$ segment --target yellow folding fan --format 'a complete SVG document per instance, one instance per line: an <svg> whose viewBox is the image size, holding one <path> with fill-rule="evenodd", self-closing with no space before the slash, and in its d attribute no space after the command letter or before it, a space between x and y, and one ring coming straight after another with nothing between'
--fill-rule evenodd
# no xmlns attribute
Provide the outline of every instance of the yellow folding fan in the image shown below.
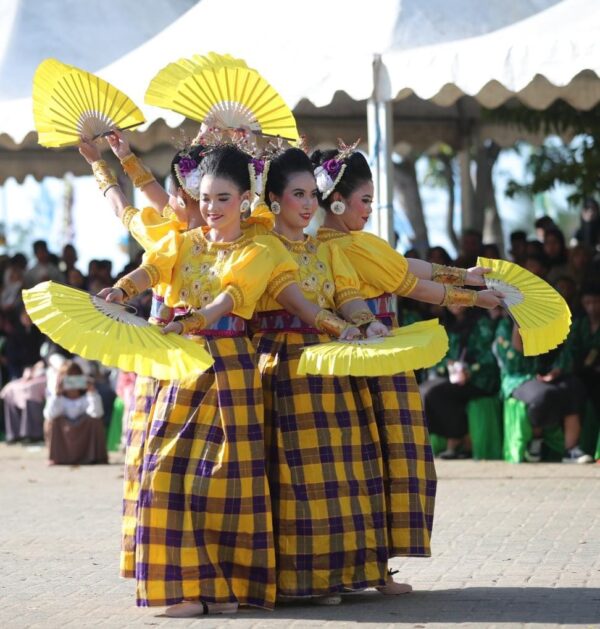
<svg viewBox="0 0 600 629"><path fill-rule="evenodd" d="M92 74L75 67L51 58L43 61L36 70L33 82L33 114L40 145L47 147L62 147L77 145L82 135L94 140L116 128L121 130L134 128L145 122L142 112L125 94L107 82Z"/></svg>
<svg viewBox="0 0 600 629"><path fill-rule="evenodd" d="M476 265L492 268L491 272L485 275L485 283L488 288L498 290L504 294L504 305L518 327L523 343L524 355L531 356L542 354L554 349L566 339L571 325L571 315L568 305L560 294L544 280L516 264L503 260L490 259L479 257Z"/></svg>
<svg viewBox="0 0 600 629"><path fill-rule="evenodd" d="M109 367L114 367L163 380L179 379L207 369L214 363L209 353L199 344L175 334L162 334L158 327L129 312L126 306L109 302L85 292L49 281L38 284L30 290L23 290L23 299L28 314L41 331L67 350L91 360L97 360Z"/></svg>
<svg viewBox="0 0 600 629"><path fill-rule="evenodd" d="M249 67L242 61L229 56L210 53L205 57L197 56L172 63L161 69L152 80L146 92L145 100L147 104L175 111L210 127L227 128L247 128L255 133L266 136L279 136L291 141L299 139L294 115L276 90L255 70Z"/></svg>
<svg viewBox="0 0 600 629"><path fill-rule="evenodd" d="M298 374L309 374L325 376L384 376L432 366L440 361L448 351L448 337L444 329L436 319L416 323L392 330L391 336L355 341L335 341L306 347L303 351L298 368Z"/></svg>

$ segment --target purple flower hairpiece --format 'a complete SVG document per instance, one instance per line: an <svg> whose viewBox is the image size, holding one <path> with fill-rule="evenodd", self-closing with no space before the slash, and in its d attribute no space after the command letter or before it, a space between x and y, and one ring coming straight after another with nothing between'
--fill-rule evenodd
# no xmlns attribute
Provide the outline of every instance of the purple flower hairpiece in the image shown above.
<svg viewBox="0 0 600 629"><path fill-rule="evenodd" d="M331 159L323 162L322 166L327 172L332 179L335 179L340 172L341 168L342 168L343 162L335 159Z"/></svg>
<svg viewBox="0 0 600 629"><path fill-rule="evenodd" d="M177 165L181 176L185 177L189 174L195 169L196 169L198 165L196 161L192 157L187 156L180 159Z"/></svg>
<svg viewBox="0 0 600 629"><path fill-rule="evenodd" d="M254 168L255 172L257 176L262 175L264 171L265 164L264 160L255 158L254 157L251 161L251 162Z"/></svg>

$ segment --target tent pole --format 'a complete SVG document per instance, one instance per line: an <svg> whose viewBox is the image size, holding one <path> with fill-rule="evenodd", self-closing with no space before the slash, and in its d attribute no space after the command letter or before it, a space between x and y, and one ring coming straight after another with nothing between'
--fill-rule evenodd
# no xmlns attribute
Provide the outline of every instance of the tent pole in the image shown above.
<svg viewBox="0 0 600 629"><path fill-rule="evenodd" d="M369 153L375 191L374 211L372 221L372 230L379 236L394 245L393 173L391 156L393 140L393 120L392 103L388 93L389 80L385 73L380 55L375 55L373 66L374 88L372 97L368 100L367 107L368 141Z"/></svg>

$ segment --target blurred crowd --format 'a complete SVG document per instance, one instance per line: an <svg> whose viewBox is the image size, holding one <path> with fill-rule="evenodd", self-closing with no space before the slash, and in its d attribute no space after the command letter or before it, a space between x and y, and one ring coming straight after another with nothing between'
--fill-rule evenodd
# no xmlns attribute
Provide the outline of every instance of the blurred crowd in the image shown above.
<svg viewBox="0 0 600 629"><path fill-rule="evenodd" d="M553 285L568 303L574 319L568 339L555 350L535 358L525 357L512 319L501 309L489 311L454 307L445 309L404 299L398 301L399 320L405 324L433 317L440 318L449 333L450 351L441 363L418 375L426 413L436 453L443 458L505 458L512 447L512 460L560 460L584 463L600 457L600 397L600 211L592 199L585 204L579 229L568 238L547 215L535 221L535 235L518 230L510 234L510 247L506 257ZM117 431L120 442L121 424L115 429L115 416L131 403L134 377L72 355L50 341L31 322L22 304L21 290L50 279L96 294L140 263L135 260L114 277L110 260L91 260L85 274L78 266L77 251L67 244L59 257L48 250L46 241L35 241L31 262L22 254L0 258L0 398L0 435L9 443L47 441L51 463L98 463L107 461L106 444L108 433ZM460 250L455 261L443 247L435 246L426 252L406 251L406 256L468 268L476 266L478 256L501 258L497 244L483 242L481 233L469 229L462 234ZM137 296L135 306L142 317L149 313L151 294ZM490 449L481 450L481 438L498 442ZM522 454L514 454L517 440L522 439Z"/></svg>

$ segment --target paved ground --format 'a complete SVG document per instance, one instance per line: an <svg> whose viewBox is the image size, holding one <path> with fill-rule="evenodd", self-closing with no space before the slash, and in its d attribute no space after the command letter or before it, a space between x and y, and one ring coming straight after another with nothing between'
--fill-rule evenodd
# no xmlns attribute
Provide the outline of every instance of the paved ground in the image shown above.
<svg viewBox="0 0 600 629"><path fill-rule="evenodd" d="M256 629L415 627L548 627L562 625L600 627L600 465L511 465L502 463L442 462L438 467L440 481L435 530L433 559L396 560L403 578L414 584L416 593L401 597L384 597L374 591L348 596L338 608L323 608L304 604L284 605L274 612L242 611L236 617L177 621L161 616L161 609L137 610L133 602L133 583L117 578L120 498L122 475L119 460L106 467L46 467L44 450L0 444L0 628L5 629L28 627L136 627L157 626Z"/></svg>

